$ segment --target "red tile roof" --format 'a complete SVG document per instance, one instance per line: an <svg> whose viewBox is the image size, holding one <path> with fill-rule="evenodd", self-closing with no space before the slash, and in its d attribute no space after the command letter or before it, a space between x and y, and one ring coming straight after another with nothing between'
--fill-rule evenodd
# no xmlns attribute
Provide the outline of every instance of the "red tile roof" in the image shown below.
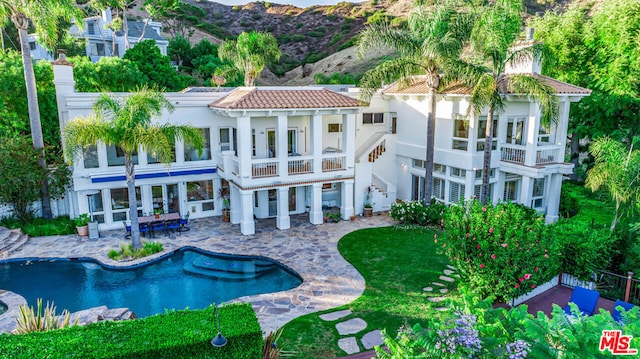
<svg viewBox="0 0 640 359"><path fill-rule="evenodd" d="M540 80L554 89L557 94L589 95L591 90L570 84L545 76L538 74L527 74ZM382 91L385 94L428 94L428 89L421 77L416 77L414 81L407 86L402 86L397 82ZM448 94L467 95L471 94L470 89L461 83L454 83L441 90L439 94ZM511 91L508 86L501 88L501 92L505 94L515 94L515 91ZM508 80L509 74L507 74L507 82Z"/></svg>
<svg viewBox="0 0 640 359"><path fill-rule="evenodd" d="M241 87L232 91L226 96L210 104L209 107L230 110L255 109L297 109L320 108L353 108L364 106L358 100L347 96L324 88L312 89L286 89L288 88L276 89L271 88L265 89L254 87Z"/></svg>

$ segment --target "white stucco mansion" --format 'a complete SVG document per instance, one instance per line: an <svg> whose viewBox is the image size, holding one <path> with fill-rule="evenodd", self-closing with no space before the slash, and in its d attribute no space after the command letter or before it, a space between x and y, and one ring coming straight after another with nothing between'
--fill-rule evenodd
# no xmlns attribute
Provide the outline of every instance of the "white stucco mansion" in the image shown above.
<svg viewBox="0 0 640 359"><path fill-rule="evenodd" d="M157 121L192 125L201 129L206 146L201 155L178 140L175 145L175 161L168 167L159 163L142 150L138 152L136 171L137 207L141 215L159 209L165 212L190 213L191 218L221 215L222 201L217 191L223 187L230 189L231 223L239 224L242 234L254 234L254 218L274 218L277 228L288 229L290 214L308 213L311 224L322 224L325 210L338 207L343 219L362 212L367 188L372 187L374 211L387 210L395 200L420 199L424 174L427 101L426 89L417 77L415 85L400 89L395 84L379 91L367 105L358 101L358 88L335 91L320 87L245 87L219 91L209 88L194 88L165 95L175 107L174 113L166 113ZM559 120L549 128L541 126L538 105L525 96L505 92L506 110L497 116L493 143L490 197L492 201L512 201L536 208L551 222L557 219L562 178L572 170L572 164L564 162L569 104L589 95L591 91L539 75L539 65L533 63L508 70L512 73L530 73L554 87L559 99ZM459 86L444 90L438 97L435 144L434 197L447 204L477 195L480 189L486 116L465 118L469 90ZM102 229L118 229L128 218L128 203L122 154L116 147L100 144L95 148L87 148L84 157L75 161L71 195L71 216L92 211ZM90 113L96 94L75 92L71 66L62 59L53 62L61 129L70 119Z"/></svg>

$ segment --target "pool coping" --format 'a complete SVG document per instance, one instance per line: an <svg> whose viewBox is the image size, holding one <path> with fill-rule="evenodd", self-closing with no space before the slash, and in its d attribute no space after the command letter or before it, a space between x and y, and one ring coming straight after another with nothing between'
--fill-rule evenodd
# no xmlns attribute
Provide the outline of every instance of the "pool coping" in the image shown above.
<svg viewBox="0 0 640 359"><path fill-rule="evenodd" d="M276 230L263 224L254 236L244 236L239 233L239 226L225 223L215 217L194 221L193 233L173 238L160 238L164 251L141 259L123 262L115 262L106 256L105 244L102 239L92 241L72 235L30 238L21 249L9 255L3 262L20 258L47 259L60 258L72 260L82 258L97 261L100 265L116 268L147 265L184 247L188 247L225 255L243 255L274 260L298 274L304 280L300 285L290 290L240 297L228 302L251 302L262 329L266 333L277 329L291 320L300 316L345 305L358 298L364 291L365 281L358 271L340 255L336 244L344 235L358 229L388 226L394 223L387 215L359 218L355 221L343 221L312 226L308 221L293 221L290 229L284 231ZM105 233L105 239L116 243L122 240L117 233ZM208 231L209 236L202 235L202 231ZM210 231L213 226L217 231Z"/></svg>

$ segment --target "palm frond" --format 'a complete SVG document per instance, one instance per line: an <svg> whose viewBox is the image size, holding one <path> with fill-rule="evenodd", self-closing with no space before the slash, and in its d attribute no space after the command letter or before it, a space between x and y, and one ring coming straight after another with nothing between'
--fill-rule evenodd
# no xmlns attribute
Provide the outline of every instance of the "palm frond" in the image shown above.
<svg viewBox="0 0 640 359"><path fill-rule="evenodd" d="M557 123L559 112L558 100L554 90L552 88L533 76L527 75L508 75L508 86L510 91L530 96L535 101L540 105L542 115L541 118L541 122L543 126L548 126L553 123Z"/></svg>
<svg viewBox="0 0 640 359"><path fill-rule="evenodd" d="M385 62L379 65L375 68L366 72L361 79L359 85L361 89L361 98L367 102L378 89L397 80L410 80L413 76L423 74L425 69L418 63L422 58L416 58L412 59L406 58L397 58Z"/></svg>

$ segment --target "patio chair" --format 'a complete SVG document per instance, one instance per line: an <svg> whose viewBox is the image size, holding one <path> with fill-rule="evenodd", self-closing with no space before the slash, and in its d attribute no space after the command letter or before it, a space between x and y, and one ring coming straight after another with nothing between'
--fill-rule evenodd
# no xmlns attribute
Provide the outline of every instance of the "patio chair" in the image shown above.
<svg viewBox="0 0 640 359"><path fill-rule="evenodd" d="M598 291L587 289L579 286L575 286L572 295L569 301L570 303L572 302L577 305L578 308L583 315L591 316L595 311L600 294ZM564 308L565 313L572 316L571 309L568 303Z"/></svg>
<svg viewBox="0 0 640 359"><path fill-rule="evenodd" d="M126 233L125 238L125 239L129 239L131 236L131 226L130 222L122 222L125 228Z"/></svg>
<svg viewBox="0 0 640 359"><path fill-rule="evenodd" d="M617 299L614 305L614 308L611 314L612 314L612 318L619 323L623 325L624 323L624 318L622 317L622 313L616 308L621 307L626 311L628 311L635 307L634 306L633 304Z"/></svg>
<svg viewBox="0 0 640 359"><path fill-rule="evenodd" d="M152 237L155 237L156 232L161 232L164 234L168 233L167 232L167 229L164 221L154 221L156 222L152 222L151 225Z"/></svg>
<svg viewBox="0 0 640 359"><path fill-rule="evenodd" d="M149 224L147 223L142 223L140 224L139 225L139 231L142 235L146 236L146 232L147 233L151 234L151 228Z"/></svg>
<svg viewBox="0 0 640 359"><path fill-rule="evenodd" d="M180 217L180 232L184 231L188 231L191 229L187 226L190 213L191 212L187 212L187 214Z"/></svg>
<svg viewBox="0 0 640 359"><path fill-rule="evenodd" d="M181 233L181 226L179 218L178 220L171 220L166 222L166 227L167 231L175 232L176 231Z"/></svg>

